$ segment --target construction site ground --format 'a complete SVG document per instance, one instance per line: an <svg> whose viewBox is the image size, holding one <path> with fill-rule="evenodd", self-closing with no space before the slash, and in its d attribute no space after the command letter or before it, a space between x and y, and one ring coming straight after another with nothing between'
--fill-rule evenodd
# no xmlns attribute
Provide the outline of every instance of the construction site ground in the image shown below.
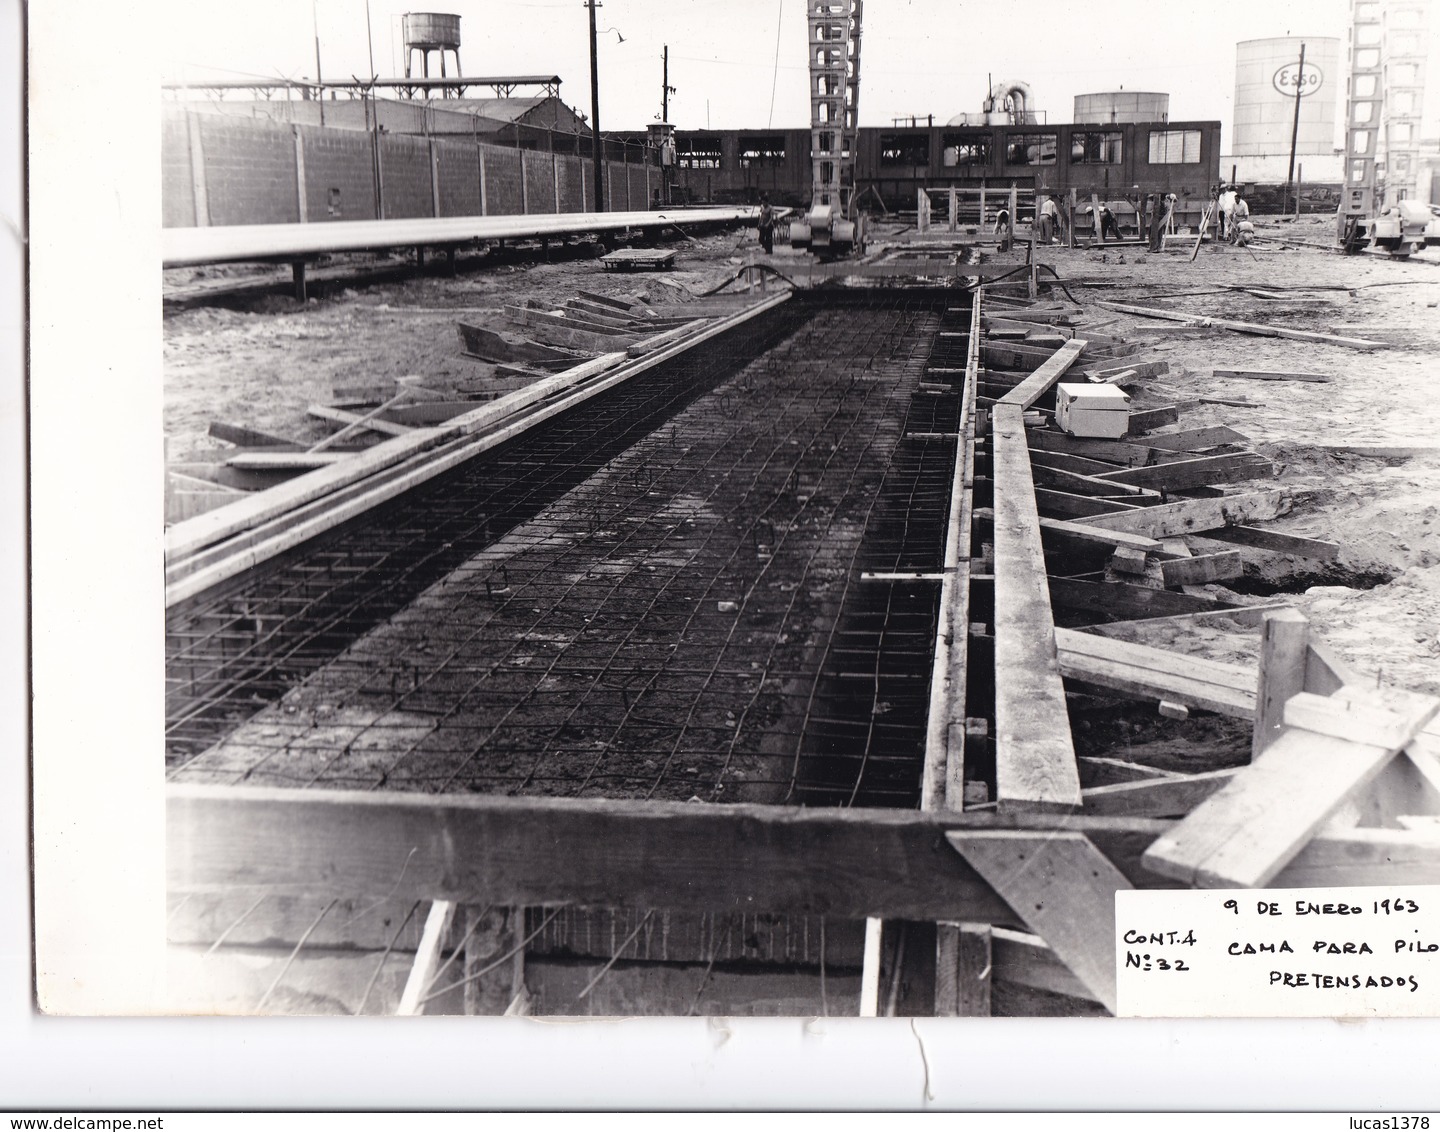
<svg viewBox="0 0 1440 1132"><path fill-rule="evenodd" d="M1259 217L1260 240L1251 248L1205 245L1193 263L1185 252L1149 253L1136 244L1037 249L1087 315L1081 323L1143 344L1135 359L1165 360L1170 372L1132 389L1137 407L1200 399L1247 401L1247 405L1199 403L1184 415L1183 428L1227 424L1243 433L1278 466L1275 484L1293 497L1291 512L1268 527L1341 544L1339 559L1324 563L1244 548L1247 576L1230 584L1242 599L1292 602L1307 614L1319 636L1362 672L1421 692L1440 693L1440 370L1440 253L1431 250L1404 262L1380 256L1345 257L1314 247L1332 238L1333 217L1309 217L1296 221ZM664 314L736 276L757 247L753 228L677 242L679 265L669 273L610 275L581 250L557 251L547 263L537 247L529 263L462 258L454 278L443 271L383 283L331 284L327 293L303 305L282 294L167 310L164 321L165 428L171 462L221 459L227 446L207 436L210 421L221 420L312 443L334 429L306 415L307 405L332 401L334 387L415 375L470 396L493 396L523 385L524 378L497 379L493 366L462 354L456 321L510 331L503 307L528 300L559 307L578 290L635 296ZM1370 352L1210 328L1196 331L1102 308L1104 302L1135 304L1206 316L1374 339L1385 345ZM1134 639L1223 660L1254 658L1255 629L1226 622L1182 633L1162 621L1127 633ZM1306 372L1329 376L1328 383L1215 377L1215 368ZM899 224L877 225L869 251L921 239ZM1027 244L1002 253L984 244L982 261L1024 264ZM778 248L770 262L780 272L803 267L804 254ZM925 243L967 240L932 232ZM203 269L212 278L237 269Z"/></svg>

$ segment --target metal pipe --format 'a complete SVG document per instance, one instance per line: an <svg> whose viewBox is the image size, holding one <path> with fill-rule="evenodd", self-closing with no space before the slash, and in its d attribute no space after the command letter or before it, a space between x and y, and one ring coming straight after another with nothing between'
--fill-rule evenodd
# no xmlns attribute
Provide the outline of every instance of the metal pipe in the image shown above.
<svg viewBox="0 0 1440 1132"><path fill-rule="evenodd" d="M316 254L441 244L462 244L468 241L554 236L643 227L664 227L669 221L696 224L747 221L757 215L754 207L726 207L660 212L638 211L628 212L498 216L479 216L371 221L342 221L320 224L239 225L162 229L162 259L165 267L289 258Z"/></svg>

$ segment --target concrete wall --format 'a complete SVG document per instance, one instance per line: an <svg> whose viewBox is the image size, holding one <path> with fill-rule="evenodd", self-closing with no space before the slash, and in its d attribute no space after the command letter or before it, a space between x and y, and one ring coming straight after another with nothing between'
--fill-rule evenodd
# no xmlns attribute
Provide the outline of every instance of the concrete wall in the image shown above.
<svg viewBox="0 0 1440 1132"><path fill-rule="evenodd" d="M542 214L593 209L593 176L589 158L492 145L462 136L373 135L362 131L190 111L168 106L162 120L162 210L166 227L376 219L377 195L386 219L440 216ZM607 210L649 207L645 166L607 162ZM377 193L375 171L378 157L381 190Z"/></svg>

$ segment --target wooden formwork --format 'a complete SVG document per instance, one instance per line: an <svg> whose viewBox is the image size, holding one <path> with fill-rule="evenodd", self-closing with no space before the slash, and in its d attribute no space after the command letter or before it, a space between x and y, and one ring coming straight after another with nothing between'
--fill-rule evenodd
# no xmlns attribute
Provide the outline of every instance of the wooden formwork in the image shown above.
<svg viewBox="0 0 1440 1132"><path fill-rule="evenodd" d="M733 953L716 928L721 916L817 925L823 988L826 922L868 925L844 946L861 977L844 992L862 1014L879 1013L881 940L888 922L934 924L933 1014L989 1014L991 984L1007 981L1091 1000L1112 1013L1116 1004L1114 892L1133 888L1385 885L1440 882L1440 842L1422 819L1440 812L1440 699L1362 686L1289 609L1254 611L1263 640L1258 668L1220 664L1055 626L1043 537L1053 533L1177 561L1166 515L1191 517L1214 501L1164 502L1133 485L1133 500L1075 518L1042 518L1036 503L1040 474L1063 469L1037 463L1025 416L1057 380L1085 358L1089 339L1073 335L996 397L981 397L981 300L973 307L932 678L921 809L902 811L170 785L168 883L174 900L244 909L267 897L290 909L293 922L276 937L309 939L340 900L352 925L380 907L396 922L393 938L369 925L372 953L388 937L371 982L399 953L408 973L393 1010L411 1014L446 999L467 1013L525 1013L527 947L576 909L608 916L609 959L581 995L627 955L664 956L710 970ZM1197 775L1158 774L1082 790L1067 715L1065 679L1110 688L1183 714L1192 707L1254 721L1250 764ZM977 731L966 696L973 586L993 584L995 798L967 799L966 743ZM1246 530L1255 508L1217 506L1213 529ZM1075 489L1100 482L1114 495L1126 484L1090 470L1067 472ZM768 949L783 965L812 954L813 943L788 941ZM990 563L974 552L972 523L994 527ZM993 488L993 508L976 508L974 490L983 479ZM653 932L677 916L673 940L656 943Z"/></svg>

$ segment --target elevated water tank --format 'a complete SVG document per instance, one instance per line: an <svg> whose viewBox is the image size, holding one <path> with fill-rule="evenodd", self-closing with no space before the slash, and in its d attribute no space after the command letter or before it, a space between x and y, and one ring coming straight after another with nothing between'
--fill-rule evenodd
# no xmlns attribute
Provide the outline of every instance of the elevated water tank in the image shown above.
<svg viewBox="0 0 1440 1132"><path fill-rule="evenodd" d="M1081 124L1150 122L1166 122L1169 115L1169 93L1130 91L1122 91L1080 94L1074 97L1074 123Z"/></svg>
<svg viewBox="0 0 1440 1132"><path fill-rule="evenodd" d="M407 13L402 16L403 38L407 49L436 50L457 50L461 44L459 15L440 13Z"/></svg>
<svg viewBox="0 0 1440 1132"><path fill-rule="evenodd" d="M1299 123L1296 153L1302 155L1332 155L1336 144L1337 106L1344 93L1340 39L1332 37L1291 36L1241 41L1237 44L1235 96L1231 153L1238 156L1288 154L1296 109L1296 92L1300 92ZM1299 68L1301 44L1305 46L1304 72Z"/></svg>

